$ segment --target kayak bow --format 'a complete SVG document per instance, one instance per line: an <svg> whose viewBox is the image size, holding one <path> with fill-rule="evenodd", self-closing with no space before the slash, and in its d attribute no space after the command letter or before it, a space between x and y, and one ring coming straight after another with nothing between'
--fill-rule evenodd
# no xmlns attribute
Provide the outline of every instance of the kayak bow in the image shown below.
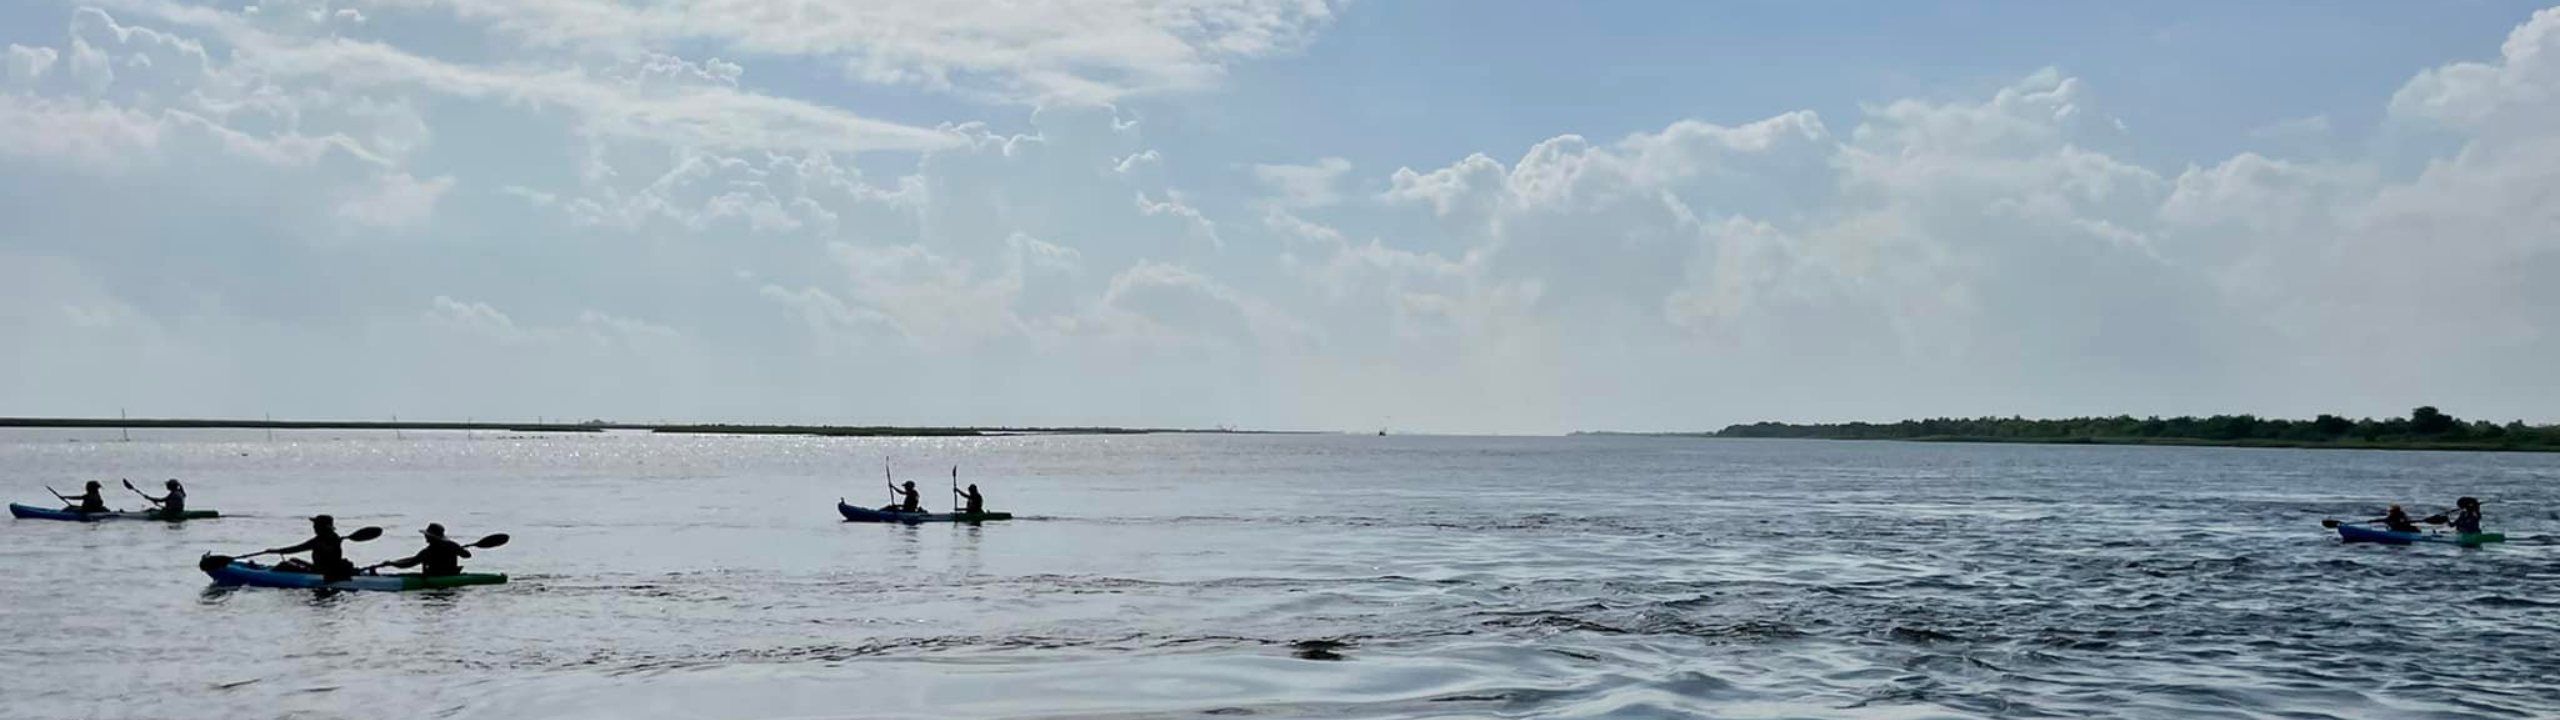
<svg viewBox="0 0 2560 720"><path fill-rule="evenodd" d="M1003 512L969 513L912 513L880 510L853 506L839 501L839 512L850 522L917 524L931 522L976 522L1012 519L1012 514Z"/></svg>
<svg viewBox="0 0 2560 720"><path fill-rule="evenodd" d="M174 516L158 511L113 511L97 513L82 513L59 508L52 508L11 503L9 509L12 516L21 519L37 519L82 522L93 522L105 520L135 520L176 521L219 517L219 512L212 510L189 510Z"/></svg>

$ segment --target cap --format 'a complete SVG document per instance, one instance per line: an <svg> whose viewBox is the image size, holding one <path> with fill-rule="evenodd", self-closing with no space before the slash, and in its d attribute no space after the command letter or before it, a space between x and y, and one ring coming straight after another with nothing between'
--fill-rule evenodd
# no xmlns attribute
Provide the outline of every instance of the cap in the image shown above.
<svg viewBox="0 0 2560 720"><path fill-rule="evenodd" d="M335 519L331 516L326 514L311 516L310 520L314 522L333 523Z"/></svg>
<svg viewBox="0 0 2560 720"><path fill-rule="evenodd" d="M423 535L430 537L443 537L445 533L444 527L439 523L429 523L422 532Z"/></svg>

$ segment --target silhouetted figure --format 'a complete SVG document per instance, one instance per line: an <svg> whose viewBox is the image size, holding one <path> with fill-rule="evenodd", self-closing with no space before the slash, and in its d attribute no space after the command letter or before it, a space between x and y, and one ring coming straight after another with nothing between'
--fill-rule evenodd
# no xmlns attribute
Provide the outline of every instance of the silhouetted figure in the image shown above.
<svg viewBox="0 0 2560 720"><path fill-rule="evenodd" d="M2386 516L2366 522L2379 522L2385 525L2387 529L2398 532L2411 533L2420 533L2424 531L2410 519L2400 505L2394 504L2389 507Z"/></svg>
<svg viewBox="0 0 2560 720"><path fill-rule="evenodd" d="M308 552L311 559L307 562L296 559L288 560L275 566L279 571L323 574L325 580L335 582L353 577L355 569L345 558L343 551L343 539L335 530L333 517L324 514L311 517L314 537L296 545L264 551L271 554L290 554Z"/></svg>
<svg viewBox="0 0 2560 720"><path fill-rule="evenodd" d="M67 504L65 509L79 513L104 513L110 511L103 499L101 482L92 480L86 483L84 493L75 497L61 497Z"/></svg>
<svg viewBox="0 0 2560 720"><path fill-rule="evenodd" d="M2476 498L2465 496L2457 500L2457 512L2450 522L2456 531L2465 534L2478 534L2482 532L2482 521L2481 504Z"/></svg>
<svg viewBox="0 0 2560 720"><path fill-rule="evenodd" d="M913 481L906 481L896 491L901 494L902 500L882 508L882 511L916 513L922 512L920 495Z"/></svg>
<svg viewBox="0 0 2560 720"><path fill-rule="evenodd" d="M180 517L185 511L187 492L178 480L171 478L166 481L165 486L167 494L161 497L153 497L145 493L141 495L158 507L157 513L167 517Z"/></svg>
<svg viewBox="0 0 2560 720"><path fill-rule="evenodd" d="M429 576L442 576L457 575L462 573L460 560L471 557L469 549L446 538L444 527L438 523L430 523L422 532L427 546L413 556L382 563L386 565L404 568L423 565L422 574Z"/></svg>

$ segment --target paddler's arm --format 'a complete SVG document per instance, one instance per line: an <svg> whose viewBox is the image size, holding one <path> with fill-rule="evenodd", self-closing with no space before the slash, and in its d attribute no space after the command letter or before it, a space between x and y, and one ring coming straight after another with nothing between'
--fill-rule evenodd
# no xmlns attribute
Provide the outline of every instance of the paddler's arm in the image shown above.
<svg viewBox="0 0 2560 720"><path fill-rule="evenodd" d="M310 551L316 538L294 545L282 548L271 549L263 551L268 554L286 555Z"/></svg>

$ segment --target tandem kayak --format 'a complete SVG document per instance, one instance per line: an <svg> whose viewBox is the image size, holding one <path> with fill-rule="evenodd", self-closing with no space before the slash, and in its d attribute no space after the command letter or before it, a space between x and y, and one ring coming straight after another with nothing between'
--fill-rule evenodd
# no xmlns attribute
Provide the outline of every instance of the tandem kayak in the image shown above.
<svg viewBox="0 0 2560 720"><path fill-rule="evenodd" d="M156 511L113 511L97 513L84 513L58 508L52 508L11 503L8 508L14 518L91 522L106 520L134 520L177 521L219 517L219 512L212 510L189 510L174 515Z"/></svg>
<svg viewBox="0 0 2560 720"><path fill-rule="evenodd" d="M968 513L915 513L888 511L853 506L839 501L839 510L848 522L886 523L975 522L1012 519L1013 514L1004 512Z"/></svg>
<svg viewBox="0 0 2560 720"><path fill-rule="evenodd" d="M228 564L202 568L217 584L260 587L382 591L403 591L447 588L474 585L504 584L508 577L503 574L470 573L441 576L429 576L417 574L385 574L361 575L335 582L324 582L323 576L317 574L279 571L265 565L235 560Z"/></svg>
<svg viewBox="0 0 2560 720"><path fill-rule="evenodd" d="M2469 547L2476 547L2483 544L2504 542L2506 538L2503 533L2453 534L2410 533L2375 529L2350 525L2340 525L2337 529L2344 542L2370 542L2395 545L2406 545L2423 542L2453 544Z"/></svg>

